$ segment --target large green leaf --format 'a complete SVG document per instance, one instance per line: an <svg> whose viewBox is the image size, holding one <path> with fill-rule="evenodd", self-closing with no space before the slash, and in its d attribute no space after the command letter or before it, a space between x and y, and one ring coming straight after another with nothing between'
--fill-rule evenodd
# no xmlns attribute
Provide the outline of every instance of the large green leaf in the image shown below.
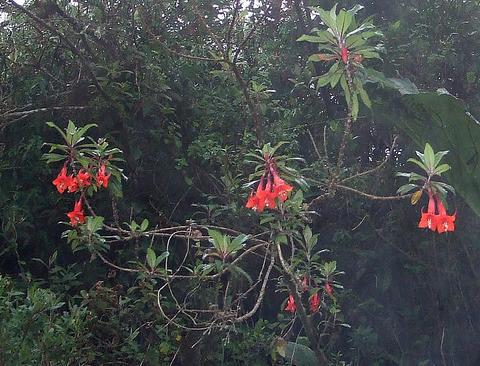
<svg viewBox="0 0 480 366"><path fill-rule="evenodd" d="M436 151L450 150L444 159L452 168L444 174L448 180L476 213L480 216L480 123L468 112L464 102L443 90L435 92L421 92L415 93L410 87L407 94L396 98L389 109L393 109L394 123L404 132L422 149L428 141Z"/></svg>
<svg viewBox="0 0 480 366"><path fill-rule="evenodd" d="M275 342L276 350L287 362L290 366L290 364L298 366L315 366L319 364L317 360L314 352L308 347L300 343L288 342L285 340L280 338Z"/></svg>

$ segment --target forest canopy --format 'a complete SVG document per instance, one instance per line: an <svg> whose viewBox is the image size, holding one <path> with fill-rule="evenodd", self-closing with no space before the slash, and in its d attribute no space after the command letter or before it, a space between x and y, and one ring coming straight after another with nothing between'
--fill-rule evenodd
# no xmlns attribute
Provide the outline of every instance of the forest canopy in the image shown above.
<svg viewBox="0 0 480 366"><path fill-rule="evenodd" d="M480 365L479 271L480 151L479 47L480 3L468 0L331 1L321 0L1 0L0 13L0 365L299 365Z"/></svg>

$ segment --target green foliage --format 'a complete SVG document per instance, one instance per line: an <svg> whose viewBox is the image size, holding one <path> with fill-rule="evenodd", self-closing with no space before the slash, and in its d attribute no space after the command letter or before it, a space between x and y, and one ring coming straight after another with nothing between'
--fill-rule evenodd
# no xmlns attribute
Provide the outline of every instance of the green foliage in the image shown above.
<svg viewBox="0 0 480 366"><path fill-rule="evenodd" d="M279 243L299 282L308 271L315 286L301 295L308 312L308 297L331 280L335 296L322 298L321 313L311 316L323 326L345 325L320 341L333 365L344 365L347 360L356 365L477 364L478 293L478 218L470 213L465 203L479 213L477 158L478 127L474 116L480 112L478 51L479 5L474 1L363 1L364 10L347 0L331 11L298 7L296 3L243 2L236 21L231 24L235 2L223 0L189 2L144 0L96 2L82 0L77 2L25 1L27 9L50 28L4 1L1 5L0 43L0 273L11 275L0 279L0 365L70 364L193 365L271 365L271 343L280 331L290 346L313 347L296 335L303 333L298 318L281 311L287 292L278 264L271 270L277 281L268 280L265 297L255 316L243 324L200 331L179 330L159 313L156 294L168 272L165 267L179 266L183 275L200 275L198 282L171 281L171 288L188 306L221 312L227 281L233 294L254 288L229 310L244 312L251 310L260 286L257 280L265 253L258 251L239 267L230 264L261 236L274 248ZM337 189L334 198L308 208L307 202L330 191L301 179L310 176L327 183L336 169L337 148L344 132L345 104L358 116L338 181L381 164L391 148L391 135L402 132L390 160L372 175L349 180L353 188L390 196L399 184L394 172L423 168L406 160L428 144L450 153L426 177L445 162L452 168L440 174L457 190L458 231L438 239L415 230L419 212L400 202L371 201ZM113 145L120 148L125 161L111 164L115 178L107 193L90 197L98 216L89 216L85 225L68 229L60 238L69 198L57 194L51 183L72 146L82 150L75 168L85 167L86 159L108 159ZM230 63L234 60L257 112L265 142L288 141L277 156L282 175L296 188L279 212L249 213L245 208L245 184L261 175L263 150L247 158L253 165L244 164L245 155L259 145L242 85L222 54L224 50ZM151 234L178 223L191 244L187 253L184 240ZM167 314L176 314L176 305L166 289L161 301ZM47 156L53 171L41 159L43 141L57 141ZM200 225L212 224L237 230L210 235ZM352 58L345 66L338 51L339 40L344 41ZM406 96L395 98L375 85L395 88ZM446 87L453 95L418 92ZM124 272L101 261L99 254L111 263L134 271ZM349 67L356 81L351 86L345 74ZM174 320L185 326L188 317L181 313ZM215 253L230 253L224 265ZM416 172L405 177L421 184ZM362 12L367 19L362 24L354 19ZM53 121L59 128L46 128L45 121ZM120 226L120 235L107 229ZM312 76L321 88L311 87ZM122 174L129 177L119 188ZM346 101L333 93L343 91ZM207 279L218 273L219 282ZM379 39L385 41L385 57Z"/></svg>
<svg viewBox="0 0 480 366"><path fill-rule="evenodd" d="M444 173L450 170L450 166L444 163L440 164L444 156L448 155L448 151L442 151L435 153L430 145L426 142L423 154L417 150L416 153L420 160L410 158L406 161L416 165L423 170L424 175L420 175L416 173L397 173L396 176L408 178L409 183L401 186L397 191L397 193L403 195L415 190L417 191L412 196L411 204L416 204L419 200L424 190L427 190L442 197L446 197L448 191L455 195L455 190L451 185L431 179L436 176L440 177Z"/></svg>
<svg viewBox="0 0 480 366"><path fill-rule="evenodd" d="M356 121L359 111L359 97L369 109L372 105L370 99L364 87L369 69L365 68L362 63L364 59L380 59L380 53L383 49L381 44L372 44L375 38L382 37L382 33L378 31L369 19L358 25L355 16L364 7L357 5L349 10L342 9L337 13L337 4L329 12L317 7L310 8L314 13L318 14L324 25L328 26L328 30L320 30L316 28L312 31L314 35L303 35L297 41L305 41L318 44L319 51L326 51L327 53L314 54L309 57L308 61L321 62L335 61L326 74L314 78L317 89L329 85L334 89L339 83L345 94L345 98L352 118Z"/></svg>
<svg viewBox="0 0 480 366"><path fill-rule="evenodd" d="M404 131L418 146L422 146L428 141L438 148L449 150L448 159L448 165L442 164L436 167L438 171L434 174L445 174L458 193L476 213L480 215L480 197L478 197L478 179L479 174L476 162L480 133L477 122L471 114L467 112L464 103L453 96L442 92L435 93L422 93L403 96L401 100L401 104L395 107L395 112L398 117L395 120L395 124ZM445 189L451 190L450 186L445 186L443 182L437 189L445 194ZM438 153L434 162L438 165L440 158L446 153ZM446 168L451 165L451 170Z"/></svg>

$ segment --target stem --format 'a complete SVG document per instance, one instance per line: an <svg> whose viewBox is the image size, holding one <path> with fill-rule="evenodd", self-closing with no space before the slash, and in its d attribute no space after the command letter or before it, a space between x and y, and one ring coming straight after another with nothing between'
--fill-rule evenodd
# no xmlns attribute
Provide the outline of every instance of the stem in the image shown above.
<svg viewBox="0 0 480 366"><path fill-rule="evenodd" d="M320 336L312 321L311 317L307 315L305 308L302 303L300 295L298 291L295 277L291 271L283 256L280 244L277 244L277 254L282 268L285 274L286 274L285 279L289 288L290 292L294 298L299 318L305 329L306 334L311 344L319 365L320 366L326 366L329 362L319 343Z"/></svg>
<svg viewBox="0 0 480 366"><path fill-rule="evenodd" d="M259 143L261 143L263 139L263 130L259 112L258 111L257 106L254 102L250 94L248 86L245 81L242 77L240 72L236 63L230 61L229 65L237 81L240 86L248 107L252 116L253 123L256 136Z"/></svg>

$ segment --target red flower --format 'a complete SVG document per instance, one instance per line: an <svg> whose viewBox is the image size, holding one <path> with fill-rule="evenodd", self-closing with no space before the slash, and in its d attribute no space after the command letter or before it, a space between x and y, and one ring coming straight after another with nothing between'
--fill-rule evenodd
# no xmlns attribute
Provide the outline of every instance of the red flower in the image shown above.
<svg viewBox="0 0 480 366"><path fill-rule="evenodd" d="M287 303L287 307L286 305L285 311L293 313L296 311L296 307L293 295L290 294Z"/></svg>
<svg viewBox="0 0 480 366"><path fill-rule="evenodd" d="M420 221L418 225L419 228L427 228L433 231L435 231L437 227L437 218L435 204L435 199L432 193L430 191L429 193L429 198L428 209L426 213L422 211L422 215Z"/></svg>
<svg viewBox="0 0 480 366"><path fill-rule="evenodd" d="M258 199L256 195L255 195L253 191L252 191L248 199L246 204L246 208L249 208L254 210L255 212L257 209L258 203Z"/></svg>
<svg viewBox="0 0 480 366"><path fill-rule="evenodd" d="M273 180L273 184L276 195L279 197L282 202L286 201L288 197L288 193L292 191L293 187L289 185L282 179L278 176L278 174L275 169L272 169Z"/></svg>
<svg viewBox="0 0 480 366"><path fill-rule="evenodd" d="M441 200L437 197L436 196L437 204L438 212L440 212L436 216L436 228L439 234L440 233L444 233L449 231L452 232L455 230L455 224L456 214L451 215L447 215L446 210Z"/></svg>
<svg viewBox="0 0 480 366"><path fill-rule="evenodd" d="M97 183L99 187L104 186L102 187L107 188L108 186L108 181L110 177L111 174L106 174L106 167L103 163L97 173L96 178Z"/></svg>
<svg viewBox="0 0 480 366"><path fill-rule="evenodd" d="M84 170L80 170L76 177L78 182L78 185L81 187L87 187L91 185L91 180L90 182L91 177L90 173Z"/></svg>
<svg viewBox="0 0 480 366"><path fill-rule="evenodd" d="M318 311L320 304L320 297L318 293L318 292L316 293L310 297L310 309L313 313Z"/></svg>
<svg viewBox="0 0 480 366"><path fill-rule="evenodd" d="M329 282L326 282L324 286L325 291L329 296L333 296L333 288Z"/></svg>
<svg viewBox="0 0 480 366"><path fill-rule="evenodd" d="M67 168L65 164L63 167L56 178L52 181L53 185L55 185L57 189L60 194L63 194L70 184L71 178L71 176L67 176Z"/></svg>
<svg viewBox="0 0 480 366"><path fill-rule="evenodd" d="M302 292L303 292L307 291L309 287L308 280L307 274L306 276L305 274L302 280L301 287Z"/></svg>
<svg viewBox="0 0 480 366"><path fill-rule="evenodd" d="M81 224L85 223L85 219L84 212L82 206L82 201L81 199L75 202L74 210L68 213L67 214L70 220L70 224L75 227L79 224Z"/></svg>
<svg viewBox="0 0 480 366"><path fill-rule="evenodd" d="M72 176L74 175L70 175L69 177L68 175L68 191L69 193L73 193L77 191L79 187L79 186L76 179Z"/></svg>
<svg viewBox="0 0 480 366"><path fill-rule="evenodd" d="M282 202L286 201L288 197L288 193L292 191L293 187L289 185L282 179L278 175L275 162L272 158L265 157L266 163L265 171L260 180L255 193L252 192L247 200L246 207L262 213L265 208L274 209L276 208L276 198L279 198Z"/></svg>
<svg viewBox="0 0 480 366"><path fill-rule="evenodd" d="M349 49L344 46L342 46L341 49L341 55L342 61L346 64L347 64L349 56Z"/></svg>
<svg viewBox="0 0 480 366"><path fill-rule="evenodd" d="M264 190L260 193L260 195L259 199L263 198L265 205L265 207L272 209L276 209L276 205L275 198L277 197L277 193L273 187L272 183L270 179L267 179L267 183Z"/></svg>

